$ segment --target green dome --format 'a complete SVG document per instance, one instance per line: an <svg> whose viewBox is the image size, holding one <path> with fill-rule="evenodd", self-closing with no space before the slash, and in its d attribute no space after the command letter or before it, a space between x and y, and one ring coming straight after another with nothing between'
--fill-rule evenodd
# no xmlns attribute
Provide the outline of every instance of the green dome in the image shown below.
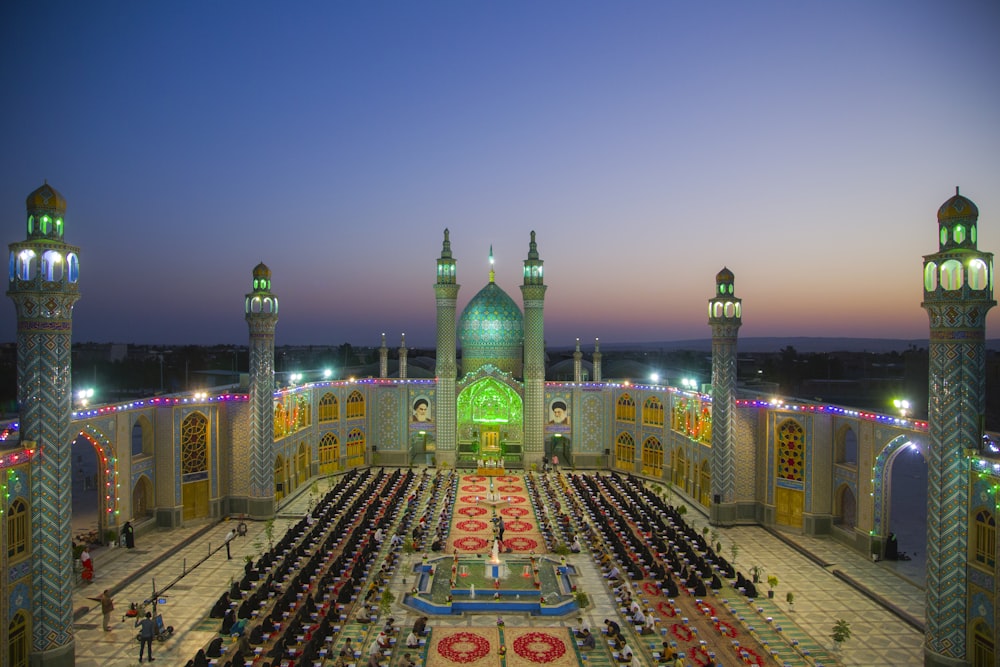
<svg viewBox="0 0 1000 667"><path fill-rule="evenodd" d="M485 364L492 364L502 371L521 376L523 336L523 317L521 311L512 298L493 282L490 282L470 301L461 314L458 327L458 335L462 351L462 373L471 373Z"/></svg>

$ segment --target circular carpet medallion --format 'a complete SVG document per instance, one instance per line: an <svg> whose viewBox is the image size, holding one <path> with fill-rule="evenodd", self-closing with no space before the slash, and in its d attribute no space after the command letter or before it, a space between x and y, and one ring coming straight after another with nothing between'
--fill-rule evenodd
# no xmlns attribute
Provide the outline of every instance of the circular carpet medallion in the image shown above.
<svg viewBox="0 0 1000 667"><path fill-rule="evenodd" d="M486 491L488 489L484 486L479 484L470 484L462 487L462 491L470 493L481 493Z"/></svg>
<svg viewBox="0 0 1000 667"><path fill-rule="evenodd" d="M531 523L517 519L505 522L505 531L519 533L526 532L533 529L533 525Z"/></svg>
<svg viewBox="0 0 1000 667"><path fill-rule="evenodd" d="M463 477L463 481L472 482L482 482L486 480L486 478L482 476L468 475Z"/></svg>
<svg viewBox="0 0 1000 667"><path fill-rule="evenodd" d="M508 538L504 541L504 545L516 552L526 552L535 551L538 546L538 542L533 539L519 536L517 537Z"/></svg>
<svg viewBox="0 0 1000 667"><path fill-rule="evenodd" d="M467 551L482 551L488 544L487 540L476 536L466 536L455 540L454 544L455 548L461 549Z"/></svg>
<svg viewBox="0 0 1000 667"><path fill-rule="evenodd" d="M473 532L477 532L485 530L487 526L486 522L476 519L468 519L457 523L456 524L456 528L464 531Z"/></svg>
<svg viewBox="0 0 1000 667"><path fill-rule="evenodd" d="M496 479L501 482L513 482L517 481L517 478L513 476L501 476Z"/></svg>
<svg viewBox="0 0 1000 667"><path fill-rule="evenodd" d="M519 504L527 502L527 498L524 496L518 496L504 496L503 499L508 502L514 504Z"/></svg>
<svg viewBox="0 0 1000 667"><path fill-rule="evenodd" d="M464 495L459 497L459 501L466 504L476 504L485 497L482 496L468 495Z"/></svg>
<svg viewBox="0 0 1000 667"><path fill-rule="evenodd" d="M566 646L562 640L552 635L541 632L531 632L515 639L513 643L513 650L520 657L535 663L547 663L558 659L566 653Z"/></svg>
<svg viewBox="0 0 1000 667"><path fill-rule="evenodd" d="M530 513L526 508L514 507L508 507L500 510L501 514L507 517L511 517L515 518L522 517ZM482 511L485 513L485 510Z"/></svg>
<svg viewBox="0 0 1000 667"><path fill-rule="evenodd" d="M462 507L457 510L458 513L464 516L471 517L481 516L486 514L487 510L484 508L473 506L465 506L467 507Z"/></svg>
<svg viewBox="0 0 1000 667"><path fill-rule="evenodd" d="M505 484L497 487L498 491L502 493L518 493L523 491L523 487L517 485Z"/></svg>
<svg viewBox="0 0 1000 667"><path fill-rule="evenodd" d="M490 645L488 640L480 635L469 632L458 632L439 641L437 651L440 655L455 663L471 663L484 657L490 652Z"/></svg>

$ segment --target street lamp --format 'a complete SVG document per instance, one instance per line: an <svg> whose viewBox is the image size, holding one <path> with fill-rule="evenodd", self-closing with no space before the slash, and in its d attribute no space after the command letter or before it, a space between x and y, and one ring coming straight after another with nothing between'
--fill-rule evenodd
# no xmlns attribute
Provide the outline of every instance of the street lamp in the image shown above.
<svg viewBox="0 0 1000 667"><path fill-rule="evenodd" d="M85 388L77 391L77 398L79 403L81 407L86 408L93 397L96 391L92 388Z"/></svg>
<svg viewBox="0 0 1000 667"><path fill-rule="evenodd" d="M909 401L905 399L894 399L893 404L898 411L900 412L901 416L905 418L908 414L911 406Z"/></svg>
<svg viewBox="0 0 1000 667"><path fill-rule="evenodd" d="M681 383L682 387L691 391L697 390L697 380L693 378L682 378Z"/></svg>
<svg viewBox="0 0 1000 667"><path fill-rule="evenodd" d="M650 376L650 381L654 384L658 384L660 380L660 376L658 372L653 372Z"/></svg>

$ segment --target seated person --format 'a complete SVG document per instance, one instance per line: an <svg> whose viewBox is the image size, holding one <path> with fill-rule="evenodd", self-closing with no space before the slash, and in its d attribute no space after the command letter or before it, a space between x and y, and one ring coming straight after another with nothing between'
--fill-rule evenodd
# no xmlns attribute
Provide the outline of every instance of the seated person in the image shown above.
<svg viewBox="0 0 1000 667"><path fill-rule="evenodd" d="M398 667L415 667L416 664L411 657L409 653L404 653L401 657L397 664Z"/></svg>
<svg viewBox="0 0 1000 667"><path fill-rule="evenodd" d="M575 635L578 638L582 638L584 633L590 633L591 630L590 625L588 620L581 618L581 623L580 627L576 630Z"/></svg>
<svg viewBox="0 0 1000 667"><path fill-rule="evenodd" d="M607 635L609 639L613 639L616 637L620 636L620 626L614 621L609 619L605 619L604 622L606 626L607 630Z"/></svg>
<svg viewBox="0 0 1000 667"><path fill-rule="evenodd" d="M621 575L619 568L617 566L613 566L609 572L603 576L610 581L616 581L620 579Z"/></svg>
<svg viewBox="0 0 1000 667"><path fill-rule="evenodd" d="M222 618L230 607L230 600L229 593L225 592L217 601L210 612L210 618Z"/></svg>
<svg viewBox="0 0 1000 667"><path fill-rule="evenodd" d="M590 633L589 629L583 629L579 636L581 640L580 647L584 650L589 650L595 648L596 644L594 636Z"/></svg>
<svg viewBox="0 0 1000 667"><path fill-rule="evenodd" d="M419 637L425 636L427 634L426 625L428 618L427 616L421 616L416 619L413 625L412 632Z"/></svg>
<svg viewBox="0 0 1000 667"><path fill-rule="evenodd" d="M411 631L406 639L406 644L407 648L415 649L420 647L419 639L416 634Z"/></svg>
<svg viewBox="0 0 1000 667"><path fill-rule="evenodd" d="M579 553L582 551L582 547L580 543L579 537L578 535L574 537L569 548L572 553Z"/></svg>

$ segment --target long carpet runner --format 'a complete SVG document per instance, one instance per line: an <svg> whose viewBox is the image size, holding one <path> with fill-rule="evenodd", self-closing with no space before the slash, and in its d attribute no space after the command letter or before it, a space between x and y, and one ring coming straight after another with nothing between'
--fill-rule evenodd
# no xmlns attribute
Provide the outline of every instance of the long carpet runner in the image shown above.
<svg viewBox="0 0 1000 667"><path fill-rule="evenodd" d="M508 475L492 478L476 475L463 475L459 483L448 546L449 553L488 555L491 551L494 539L495 518L502 517L505 524L504 547L515 553L542 553L547 551L527 494L524 481L520 476ZM491 479L493 484L491 493L490 486Z"/></svg>

